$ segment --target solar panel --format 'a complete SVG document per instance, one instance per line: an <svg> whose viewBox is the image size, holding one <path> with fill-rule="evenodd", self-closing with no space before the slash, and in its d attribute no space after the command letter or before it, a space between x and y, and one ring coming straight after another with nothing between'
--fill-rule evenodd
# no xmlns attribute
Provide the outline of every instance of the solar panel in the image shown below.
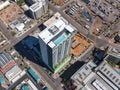
<svg viewBox="0 0 120 90"><path fill-rule="evenodd" d="M11 58L6 52L2 52L0 55L0 67L2 67L11 60Z"/></svg>

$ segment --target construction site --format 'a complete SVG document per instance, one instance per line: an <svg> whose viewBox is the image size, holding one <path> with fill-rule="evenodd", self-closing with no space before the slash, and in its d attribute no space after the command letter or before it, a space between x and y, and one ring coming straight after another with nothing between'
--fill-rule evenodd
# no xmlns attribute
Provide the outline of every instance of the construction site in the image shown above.
<svg viewBox="0 0 120 90"><path fill-rule="evenodd" d="M10 5L5 8L4 9L0 11L0 19L7 25L8 25L13 21L22 15L23 15L24 12L22 10L16 3L10 3Z"/></svg>
<svg viewBox="0 0 120 90"><path fill-rule="evenodd" d="M74 38L72 45L71 52L72 55L76 57L80 56L80 55L84 53L82 52L84 52L90 47L91 43L89 42L88 41L86 37L79 33L77 33Z"/></svg>
<svg viewBox="0 0 120 90"><path fill-rule="evenodd" d="M89 9L85 4L86 3L82 3L78 1L76 2L75 2L71 4L67 7L64 9L66 13L67 14L72 18L84 28L84 30L86 30L88 32L94 32L92 31L93 29L93 25L96 15L90 10ZM106 29L106 25L104 21L99 17L98 16L97 21L98 21L96 25L96 34L98 34L98 35L102 33L104 30L105 27Z"/></svg>
<svg viewBox="0 0 120 90"><path fill-rule="evenodd" d="M63 5L65 2L66 1L68 0L52 0L55 5Z"/></svg>

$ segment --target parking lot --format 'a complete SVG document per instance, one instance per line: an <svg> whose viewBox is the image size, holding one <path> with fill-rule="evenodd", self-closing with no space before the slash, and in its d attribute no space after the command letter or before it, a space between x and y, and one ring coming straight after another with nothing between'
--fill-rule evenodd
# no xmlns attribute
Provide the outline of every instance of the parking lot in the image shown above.
<svg viewBox="0 0 120 90"><path fill-rule="evenodd" d="M73 3L72 4L67 7L69 8L66 8L66 13L71 16L74 20L76 20L79 24L87 29L89 29L91 24L93 21L92 22L93 18L93 13L86 8L88 7L86 7L82 4L78 3L80 2L76 3L77 2Z"/></svg>
<svg viewBox="0 0 120 90"><path fill-rule="evenodd" d="M78 2L75 2L66 7L65 8L64 10L66 14L70 16L71 17L83 27L83 30L92 31L93 30L93 26L95 25L93 25L95 18L96 14L91 11L86 5L84 2L76 1ZM98 35L99 35L99 33L103 32L106 27L105 21L103 21L99 16L97 21L99 22L96 23L96 27Z"/></svg>

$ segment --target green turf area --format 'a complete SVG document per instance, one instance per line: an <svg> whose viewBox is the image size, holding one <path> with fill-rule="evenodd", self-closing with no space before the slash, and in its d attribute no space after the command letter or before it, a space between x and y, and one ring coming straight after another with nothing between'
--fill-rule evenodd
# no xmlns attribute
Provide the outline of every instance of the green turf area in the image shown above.
<svg viewBox="0 0 120 90"><path fill-rule="evenodd" d="M69 56L65 58L59 65L54 67L54 73L58 72L67 62L71 60L71 56Z"/></svg>
<svg viewBox="0 0 120 90"><path fill-rule="evenodd" d="M25 2L25 0L18 0L17 2L20 6L24 4Z"/></svg>

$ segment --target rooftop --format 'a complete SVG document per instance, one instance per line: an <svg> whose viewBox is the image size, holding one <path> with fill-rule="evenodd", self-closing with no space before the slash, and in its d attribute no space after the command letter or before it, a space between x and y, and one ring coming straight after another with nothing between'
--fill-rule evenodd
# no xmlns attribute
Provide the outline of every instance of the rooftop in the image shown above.
<svg viewBox="0 0 120 90"><path fill-rule="evenodd" d="M113 55L120 58L120 49L118 48L114 48L116 47L109 46L108 53L111 55Z"/></svg>
<svg viewBox="0 0 120 90"><path fill-rule="evenodd" d="M20 68L18 66L14 66L14 67L9 70L9 71L5 73L6 78L10 81L16 77L14 76L16 76L20 73L22 72Z"/></svg>
<svg viewBox="0 0 120 90"><path fill-rule="evenodd" d="M34 3L34 4L30 6L30 10L34 12L38 10L42 7L42 2L38 2Z"/></svg>
<svg viewBox="0 0 120 90"><path fill-rule="evenodd" d="M88 62L88 63L84 65L71 77L73 80L77 80L77 79L81 82L93 71L91 70L94 66L95 67L97 66L91 61Z"/></svg>
<svg viewBox="0 0 120 90"><path fill-rule="evenodd" d="M120 86L120 75L108 64L106 60L104 60L98 67L94 62L90 61L79 69L71 78L73 80L73 84L76 86L76 90L119 90Z"/></svg>
<svg viewBox="0 0 120 90"><path fill-rule="evenodd" d="M66 22L64 22L66 21L62 19L64 18L59 18L56 20L44 30L41 32L40 31L39 37L47 44L52 48L57 45L55 44L58 43L59 43L63 41L63 38L64 40L67 36L68 34L68 36L73 32L75 31L75 28L71 26L71 25ZM60 36L62 37L59 37ZM57 40L59 41L56 41Z"/></svg>
<svg viewBox="0 0 120 90"><path fill-rule="evenodd" d="M35 80L35 81L39 82L40 81L40 77L34 72L32 68L30 68L29 67L28 72Z"/></svg>
<svg viewBox="0 0 120 90"><path fill-rule="evenodd" d="M101 64L98 68L99 68L99 72L100 71L112 82L118 87L120 88L120 75L106 62L108 61L105 61L102 63ZM107 58L107 57L106 56L106 58Z"/></svg>
<svg viewBox="0 0 120 90"><path fill-rule="evenodd" d="M113 90L108 84L95 73L92 72L87 78L83 81L85 85L83 88L86 88L88 90Z"/></svg>
<svg viewBox="0 0 120 90"><path fill-rule="evenodd" d="M12 59L6 52L2 52L1 54L0 52L0 68L7 64L11 59L12 61Z"/></svg>
<svg viewBox="0 0 120 90"><path fill-rule="evenodd" d="M45 22L44 23L45 26L47 27L52 23L58 18L61 17L60 13L56 12L58 13L53 14L55 15L53 16Z"/></svg>

